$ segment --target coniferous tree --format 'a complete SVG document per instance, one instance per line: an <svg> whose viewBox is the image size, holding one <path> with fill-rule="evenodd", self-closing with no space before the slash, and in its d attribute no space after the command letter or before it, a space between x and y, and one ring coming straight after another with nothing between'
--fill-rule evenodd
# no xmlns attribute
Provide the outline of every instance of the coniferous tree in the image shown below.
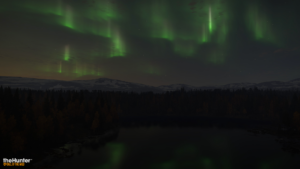
<svg viewBox="0 0 300 169"><path fill-rule="evenodd" d="M92 99L90 99L88 103L88 112L91 113L95 112L95 105Z"/></svg>
<svg viewBox="0 0 300 169"><path fill-rule="evenodd" d="M87 107L85 102L82 102L80 106L80 110L78 116L79 117L83 116L87 113L86 109Z"/></svg>
<svg viewBox="0 0 300 169"><path fill-rule="evenodd" d="M26 139L25 138L22 134L21 132L15 132L17 131L10 133L11 149L12 153L15 154L16 154L24 150L25 148L25 143Z"/></svg>
<svg viewBox="0 0 300 169"><path fill-rule="evenodd" d="M26 114L23 114L22 117L23 131L23 132L25 135L30 131L32 124L32 123L29 119Z"/></svg>
<svg viewBox="0 0 300 169"><path fill-rule="evenodd" d="M31 90L29 90L28 93L27 102L28 100L29 106L31 106L33 105L33 99Z"/></svg>
<svg viewBox="0 0 300 169"><path fill-rule="evenodd" d="M2 85L0 87L0 104L1 102L2 100L3 102L4 91Z"/></svg>
<svg viewBox="0 0 300 169"><path fill-rule="evenodd" d="M294 94L292 98L290 108L290 112L294 113L296 110L298 102L298 99L296 94Z"/></svg>
<svg viewBox="0 0 300 169"><path fill-rule="evenodd" d="M64 115L63 111L57 111L56 114L56 118L58 122L58 131L59 129L58 133L60 136L65 134L66 125L65 122L66 124L65 117L65 113Z"/></svg>
<svg viewBox="0 0 300 169"><path fill-rule="evenodd" d="M33 115L33 119L35 120L39 117L42 112L43 114L43 106L42 108L43 105L42 100L39 100L35 102L32 107Z"/></svg>
<svg viewBox="0 0 300 169"><path fill-rule="evenodd" d="M84 99L84 95L83 91L80 91L80 96L79 97L80 105L82 103Z"/></svg>
<svg viewBox="0 0 300 169"><path fill-rule="evenodd" d="M8 123L6 115L4 112L5 111L0 108L0 128L1 136L3 139L6 135L8 131L7 126L8 124L6 123Z"/></svg>
<svg viewBox="0 0 300 169"><path fill-rule="evenodd" d="M105 102L102 110L103 115L105 116L104 123L105 126L110 125L108 124L112 123L113 119L113 117L111 113L109 108L108 107L107 102Z"/></svg>
<svg viewBox="0 0 300 169"><path fill-rule="evenodd" d="M51 107L49 98L47 94L44 96L43 103L43 111L45 115L45 116L49 116L51 113Z"/></svg>
<svg viewBox="0 0 300 169"><path fill-rule="evenodd" d="M71 101L72 96L71 95L71 91L67 91L66 93L65 106L67 106Z"/></svg>
<svg viewBox="0 0 300 169"><path fill-rule="evenodd" d="M92 123L91 128L93 131L94 133L95 131L95 130L99 128L99 122L100 124L99 119L99 112L97 111L94 116Z"/></svg>
<svg viewBox="0 0 300 169"><path fill-rule="evenodd" d="M273 101L271 101L268 107L268 113L269 117L274 118L275 116L275 110L274 106L275 106Z"/></svg>
<svg viewBox="0 0 300 169"><path fill-rule="evenodd" d="M65 103L64 99L62 95L62 90L61 92L60 90L59 95L57 102L57 108L60 112L61 111L65 108Z"/></svg>
<svg viewBox="0 0 300 169"><path fill-rule="evenodd" d="M293 114L292 123L293 127L297 129L299 132L300 130L300 113L297 111L296 110Z"/></svg>
<svg viewBox="0 0 300 169"><path fill-rule="evenodd" d="M10 87L7 87L6 89L5 87L3 100L2 102L2 106L5 111L5 113L10 114L8 115L12 115L13 105L13 97L12 92Z"/></svg>
<svg viewBox="0 0 300 169"><path fill-rule="evenodd" d="M49 102L51 107L54 109L56 109L55 102L54 93L52 90L52 94L50 91L51 95L50 98L50 102Z"/></svg>
<svg viewBox="0 0 300 169"><path fill-rule="evenodd" d="M90 121L91 118L89 113L85 113L85 121L86 125L88 125L89 127Z"/></svg>
<svg viewBox="0 0 300 169"><path fill-rule="evenodd" d="M15 129L17 122L14 115L12 115L8 118L7 122L6 127L7 125L7 131L10 131L8 132L15 130Z"/></svg>
<svg viewBox="0 0 300 169"><path fill-rule="evenodd" d="M74 105L74 109L75 109L73 113L72 112L72 117L78 118L80 116L78 115L83 115L82 112L84 111L84 107L81 107L79 99L78 99L76 100L74 101L76 102L72 102Z"/></svg>
<svg viewBox="0 0 300 169"><path fill-rule="evenodd" d="M207 102L203 102L203 112L206 116L209 112L209 107Z"/></svg>
<svg viewBox="0 0 300 169"><path fill-rule="evenodd" d="M36 121L36 127L35 131L37 140L42 141L43 141L45 132L46 132L45 129L45 124L46 120L44 116L39 116L37 120Z"/></svg>
<svg viewBox="0 0 300 169"><path fill-rule="evenodd" d="M122 111L121 106L122 105L118 104L117 110L118 118L122 113Z"/></svg>
<svg viewBox="0 0 300 169"><path fill-rule="evenodd" d="M13 105L13 109L12 113L13 115L17 115L19 116L21 108L21 104L19 92L19 91L18 87L15 91L12 102L14 106Z"/></svg>

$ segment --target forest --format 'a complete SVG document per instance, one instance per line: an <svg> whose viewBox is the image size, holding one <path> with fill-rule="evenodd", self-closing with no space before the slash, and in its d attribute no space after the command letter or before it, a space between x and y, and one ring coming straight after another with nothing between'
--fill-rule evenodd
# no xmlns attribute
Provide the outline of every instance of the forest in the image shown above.
<svg viewBox="0 0 300 169"><path fill-rule="evenodd" d="M120 116L173 116L177 115L186 116L219 116L240 117L256 119L273 119L278 120L286 127L300 131L300 91L283 91L251 89L227 90L216 89L212 90L205 90L185 91L184 87L179 90L162 93L144 92L145 93L125 92L103 91L90 91L86 90L76 91L50 90L43 91L24 89L16 89L0 86L0 151L6 158L13 157L33 157L40 156L41 151L59 146L71 140L75 140L91 134L102 133L107 130L114 127L118 127Z"/></svg>

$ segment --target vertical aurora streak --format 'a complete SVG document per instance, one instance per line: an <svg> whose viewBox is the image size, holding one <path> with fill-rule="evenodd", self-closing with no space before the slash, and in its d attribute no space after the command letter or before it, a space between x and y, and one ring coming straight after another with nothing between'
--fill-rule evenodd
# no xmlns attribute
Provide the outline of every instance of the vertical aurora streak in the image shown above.
<svg viewBox="0 0 300 169"><path fill-rule="evenodd" d="M265 14L263 8L262 10L258 3L253 2L249 3L250 2L246 3L247 7L247 12L245 16L246 25L248 26L248 29L252 31L254 36L255 40L270 43L278 46L278 47L282 46L282 42L279 41L275 35L273 31L276 28L271 26L269 17Z"/></svg>
<svg viewBox="0 0 300 169"><path fill-rule="evenodd" d="M211 6L209 6L209 30L211 34L212 32L212 17L211 10Z"/></svg>
<svg viewBox="0 0 300 169"><path fill-rule="evenodd" d="M77 77L79 77L87 75L103 76L105 75L104 71L101 71L101 67L98 66L94 64L81 64L78 62L75 63L73 67L72 76Z"/></svg>
<svg viewBox="0 0 300 169"><path fill-rule="evenodd" d="M73 16L72 9L68 4L66 7L65 21L64 25L67 27L72 28L70 29L74 29L73 20Z"/></svg>
<svg viewBox="0 0 300 169"><path fill-rule="evenodd" d="M154 38L161 38L171 40L173 40L173 33L172 28L168 20L169 16L168 11L168 5L167 1L162 1L154 0L151 5L151 13L150 11L151 16L145 16L148 17L146 18L151 17L149 18L151 22L146 25L148 25L152 28L151 31L151 37Z"/></svg>
<svg viewBox="0 0 300 169"><path fill-rule="evenodd" d="M118 29L116 29L115 28L114 33L112 37L112 49L110 57L123 56L125 56L125 43L124 45L123 40L120 33Z"/></svg>
<svg viewBox="0 0 300 169"><path fill-rule="evenodd" d="M59 63L59 68L58 72L61 73L62 73L62 63L60 62L59 61L60 65Z"/></svg>
<svg viewBox="0 0 300 169"><path fill-rule="evenodd" d="M71 58L70 57L69 45L66 45L65 47L64 60L67 61Z"/></svg>

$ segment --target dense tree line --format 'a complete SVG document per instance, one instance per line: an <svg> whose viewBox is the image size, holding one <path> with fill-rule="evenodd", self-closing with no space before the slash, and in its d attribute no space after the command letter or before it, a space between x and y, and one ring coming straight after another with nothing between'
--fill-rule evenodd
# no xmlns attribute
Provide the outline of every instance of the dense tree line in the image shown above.
<svg viewBox="0 0 300 169"><path fill-rule="evenodd" d="M300 91L281 91L250 89L242 89L234 91L226 90L206 90L186 91L182 88L181 90L171 92L159 93L148 92L142 93L127 92L97 91L90 92L86 90L84 91L44 91L6 88L0 87L0 127L1 151L14 153L25 152L37 143L42 143L43 146L81 137L79 127L89 130L91 133L105 130L117 122L119 116L132 115L202 115L225 116L237 116L253 118L255 117L264 118L276 118L281 120L284 125L296 128L300 130Z"/></svg>
<svg viewBox="0 0 300 169"><path fill-rule="evenodd" d="M0 152L5 155L26 154L31 153L33 149L37 149L45 147L54 147L63 145L68 141L83 137L89 134L102 132L111 127L118 118L118 108L115 102L107 99L100 93L95 97L90 97L85 96L86 90L78 93L69 91L68 92L58 91L38 91L4 88L1 85L0 90ZM81 129L85 129L80 132Z"/></svg>

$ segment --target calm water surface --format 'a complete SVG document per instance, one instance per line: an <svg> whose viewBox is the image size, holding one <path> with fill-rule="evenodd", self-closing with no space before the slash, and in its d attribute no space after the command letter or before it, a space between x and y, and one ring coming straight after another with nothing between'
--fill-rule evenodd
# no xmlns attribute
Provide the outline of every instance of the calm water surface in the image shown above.
<svg viewBox="0 0 300 169"><path fill-rule="evenodd" d="M300 154L293 154L283 151L281 145L274 140L278 137L267 134L263 135L255 135L243 129L229 129L213 127L161 127L157 125L146 127L121 127L118 135L115 140L105 143L102 141L95 143L87 147L78 148L74 149L75 156L63 160L53 167L57 169L73 168L100 169L180 169L261 169L300 169Z"/></svg>

